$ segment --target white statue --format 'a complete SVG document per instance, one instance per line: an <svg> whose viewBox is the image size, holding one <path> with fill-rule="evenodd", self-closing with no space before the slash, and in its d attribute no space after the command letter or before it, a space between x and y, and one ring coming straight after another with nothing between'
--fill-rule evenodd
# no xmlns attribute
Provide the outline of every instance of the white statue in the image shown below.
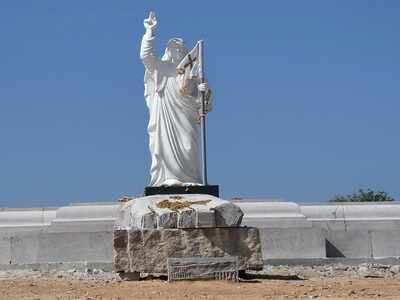
<svg viewBox="0 0 400 300"><path fill-rule="evenodd" d="M206 83L201 83L200 79L187 72L177 72L177 66L189 52L181 38L175 38L169 40L164 54L160 60L156 55L154 43L157 21L154 13L150 13L149 17L144 20L145 33L142 40L140 52L140 57L145 67L145 98L150 114L148 128L150 149L152 161L150 173L151 177L150 186L193 185L198 185L202 183L201 172L200 149L201 144L200 135L201 92L205 92L206 98L206 112L211 111L211 92Z"/></svg>

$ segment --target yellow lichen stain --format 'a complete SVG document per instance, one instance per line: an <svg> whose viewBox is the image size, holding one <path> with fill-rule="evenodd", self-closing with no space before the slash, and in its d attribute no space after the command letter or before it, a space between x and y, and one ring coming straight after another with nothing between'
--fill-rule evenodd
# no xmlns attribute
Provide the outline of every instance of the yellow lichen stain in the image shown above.
<svg viewBox="0 0 400 300"><path fill-rule="evenodd" d="M205 205L211 201L212 200L207 200L187 201L171 201L167 199L166 199L157 203L156 206L159 208L166 208L171 210L176 211L186 208L190 208L192 204L193 205Z"/></svg>

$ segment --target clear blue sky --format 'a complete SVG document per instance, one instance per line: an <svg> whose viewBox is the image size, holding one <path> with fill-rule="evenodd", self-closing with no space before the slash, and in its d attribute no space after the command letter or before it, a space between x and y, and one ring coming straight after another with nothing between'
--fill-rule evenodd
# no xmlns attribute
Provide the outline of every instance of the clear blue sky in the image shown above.
<svg viewBox="0 0 400 300"><path fill-rule="evenodd" d="M161 55L168 38L182 36L191 47L197 39L205 39L206 74L215 94L215 109L209 116L209 177L211 183L219 184L223 197L277 197L292 201L325 201L337 193L351 193L362 187L383 190L400 199L400 117L400 1L202 1L203 8L195 7L196 2L168 1L21 1L1 0L0 8L0 207L43 206L57 206L79 201L112 201L123 195L139 195L148 181L149 157L146 127L148 114L143 97L143 67L138 57L138 49L143 30L142 21L150 9L155 10L159 21L157 46Z"/></svg>

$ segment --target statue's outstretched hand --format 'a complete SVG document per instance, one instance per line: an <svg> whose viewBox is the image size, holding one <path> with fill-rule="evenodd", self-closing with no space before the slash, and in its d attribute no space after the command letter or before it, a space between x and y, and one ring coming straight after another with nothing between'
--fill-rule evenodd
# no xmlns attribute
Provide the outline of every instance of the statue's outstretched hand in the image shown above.
<svg viewBox="0 0 400 300"><path fill-rule="evenodd" d="M150 12L148 18L144 19L144 26L146 30L147 31L151 31L155 29L157 25L157 22L156 17L154 12Z"/></svg>

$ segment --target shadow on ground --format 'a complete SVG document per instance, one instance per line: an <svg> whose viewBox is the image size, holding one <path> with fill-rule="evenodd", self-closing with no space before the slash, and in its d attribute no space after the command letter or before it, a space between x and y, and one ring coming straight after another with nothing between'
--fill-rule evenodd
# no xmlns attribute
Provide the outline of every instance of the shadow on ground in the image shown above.
<svg viewBox="0 0 400 300"><path fill-rule="evenodd" d="M259 279L268 280L282 280L286 281L291 280L301 280L299 281L305 280L304 278L297 275L283 275L263 274L255 274L241 273L240 275L240 279L245 280L255 280Z"/></svg>

